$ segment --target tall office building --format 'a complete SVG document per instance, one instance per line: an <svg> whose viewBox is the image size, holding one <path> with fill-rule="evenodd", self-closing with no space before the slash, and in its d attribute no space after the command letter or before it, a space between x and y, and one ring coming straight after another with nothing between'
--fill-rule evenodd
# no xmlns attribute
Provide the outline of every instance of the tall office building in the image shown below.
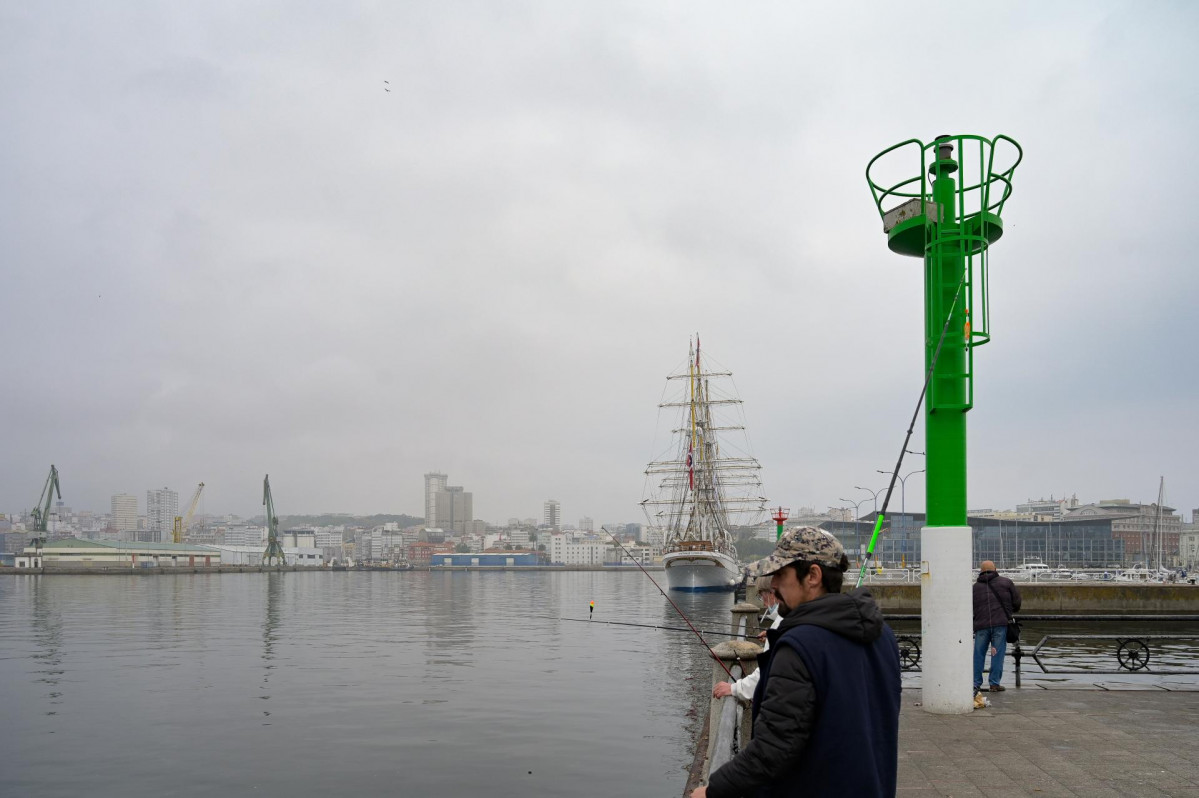
<svg viewBox="0 0 1199 798"><path fill-rule="evenodd" d="M136 530L138 525L138 500L136 496L125 494L117 494L111 497L111 523L118 533L123 533Z"/></svg>
<svg viewBox="0 0 1199 798"><path fill-rule="evenodd" d="M435 527L460 535L465 533L467 523L473 519L473 495L460 486L447 486L434 496L434 511Z"/></svg>
<svg viewBox="0 0 1199 798"><path fill-rule="evenodd" d="M178 513L178 493L165 487L161 489L154 489L147 491L147 516L146 533L144 537L144 542L171 542L174 518Z"/></svg>
<svg viewBox="0 0 1199 798"><path fill-rule="evenodd" d="M438 493L446 489L448 482L448 475L440 473L426 473L424 477L425 481L425 527L436 527L436 497Z"/></svg>
<svg viewBox="0 0 1199 798"><path fill-rule="evenodd" d="M556 531L561 529L561 522L560 503L556 500L551 499L544 502L543 524Z"/></svg>

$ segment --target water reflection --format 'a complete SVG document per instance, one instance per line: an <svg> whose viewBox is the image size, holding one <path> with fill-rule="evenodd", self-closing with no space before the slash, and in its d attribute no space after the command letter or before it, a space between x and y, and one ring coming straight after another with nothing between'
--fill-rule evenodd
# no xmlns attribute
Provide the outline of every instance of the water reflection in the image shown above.
<svg viewBox="0 0 1199 798"><path fill-rule="evenodd" d="M461 572L429 573L427 589L422 592L421 614L425 631L424 639L425 665L431 669L450 667L469 667L473 664L478 618L488 610L488 598L483 594L487 585L503 575L494 573L476 574Z"/></svg>
<svg viewBox="0 0 1199 798"><path fill-rule="evenodd" d="M684 718L686 731L690 739L696 739L706 721L714 668L718 668L704 643L712 647L730 638L704 635L704 642L689 630L685 632L661 631L672 667L663 676L664 690L668 699L677 706L685 706ZM680 610L697 630L717 630L730 628L730 611L733 604L733 594L724 592L693 592L669 591L669 598L677 605L677 609L663 597L660 625L677 627L687 625L680 615Z"/></svg>
<svg viewBox="0 0 1199 798"><path fill-rule="evenodd" d="M63 659L64 631L62 618L44 576L32 575L24 578L31 580L33 641L37 650L31 657L34 661L36 682L47 685L49 689L47 695L49 707L44 714L51 716L58 715L56 707L62 703L62 693L59 688L64 674Z"/></svg>
<svg viewBox="0 0 1199 798"><path fill-rule="evenodd" d="M270 681L272 672L275 668L275 644L280 636L281 605L283 600L282 595L285 573L278 571L270 571L265 575L267 579L266 591L265 620L262 627L263 651L261 658L263 662L263 674L259 698L265 701L270 699ZM263 718L269 718L271 714L269 710L263 709ZM272 724L264 721L262 725L267 726Z"/></svg>

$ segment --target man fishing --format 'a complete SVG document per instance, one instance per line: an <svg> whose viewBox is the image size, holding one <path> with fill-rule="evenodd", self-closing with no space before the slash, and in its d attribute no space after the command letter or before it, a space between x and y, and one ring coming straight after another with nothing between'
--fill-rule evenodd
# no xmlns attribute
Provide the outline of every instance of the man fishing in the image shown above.
<svg viewBox="0 0 1199 798"><path fill-rule="evenodd" d="M842 545L830 534L814 527L792 528L781 537L772 555L750 566L751 575L772 575L772 587L779 598L783 622L767 633L771 649L759 658L760 680L753 698L753 739L730 761L710 775L708 786L694 790L691 798L733 798L746 795L779 796L894 796L897 784L898 723L900 706L900 663L897 642L869 593L864 588L841 594L842 581L849 564Z"/></svg>
<svg viewBox="0 0 1199 798"><path fill-rule="evenodd" d="M732 682L720 681L714 687L712 696L717 699L732 695L742 702L751 702L760 677L760 671L755 669L751 674ZM767 576L758 577L756 584L759 598L762 602L765 609L762 620L770 623L769 629L778 628L782 621L778 606L779 601L771 586L772 577ZM763 631L759 636L760 640L765 640L767 632ZM764 653L769 650L769 642L765 641Z"/></svg>

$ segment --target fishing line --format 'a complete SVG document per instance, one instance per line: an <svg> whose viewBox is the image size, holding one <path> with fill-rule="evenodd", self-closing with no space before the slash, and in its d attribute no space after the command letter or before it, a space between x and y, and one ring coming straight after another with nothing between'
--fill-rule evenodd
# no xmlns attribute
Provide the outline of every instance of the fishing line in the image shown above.
<svg viewBox="0 0 1199 798"><path fill-rule="evenodd" d="M737 681L731 671L715 653L704 638L702 633L692 624L687 616L667 594L642 565L639 559L632 554L614 534L602 526L601 529L610 536L615 543L630 557L641 571L654 585L680 616L709 652L714 660L720 665L732 681Z"/></svg>
<svg viewBox="0 0 1199 798"><path fill-rule="evenodd" d="M924 400L956 306L967 277L964 273L952 301L935 351L932 358L908 429L882 505L882 509L877 516L870 542L855 585L855 589L861 587L870 562L873 557L877 541L907 448L911 438L918 415Z"/></svg>
<svg viewBox="0 0 1199 798"><path fill-rule="evenodd" d="M596 625L600 624L643 628L682 632L693 631L685 627L677 627L665 625L644 624L640 623L605 620L595 621L589 618L551 617L546 616L548 620L554 620L589 623ZM738 638L742 638L746 636L731 632L709 630L698 630L706 635L714 635Z"/></svg>

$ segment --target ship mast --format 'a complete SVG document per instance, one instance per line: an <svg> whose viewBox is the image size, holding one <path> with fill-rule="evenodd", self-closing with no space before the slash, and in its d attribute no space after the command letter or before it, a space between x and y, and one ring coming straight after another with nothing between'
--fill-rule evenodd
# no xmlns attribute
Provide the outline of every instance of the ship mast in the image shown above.
<svg viewBox="0 0 1199 798"><path fill-rule="evenodd" d="M717 551L733 552L729 513L746 514L765 513L765 499L761 496L760 465L751 455L723 457L718 432L745 432L742 424L717 424L713 414L713 406L742 405L737 398L713 398L710 378L732 378L729 371L706 371L698 334L690 345L686 371L668 376L668 380L688 380L681 400L660 403L661 408L677 408L685 414L680 425L672 433L678 436L675 459L650 462L646 470L647 477L658 480L652 497L641 502L651 525L660 525L665 534L667 547L680 542L710 542Z"/></svg>

